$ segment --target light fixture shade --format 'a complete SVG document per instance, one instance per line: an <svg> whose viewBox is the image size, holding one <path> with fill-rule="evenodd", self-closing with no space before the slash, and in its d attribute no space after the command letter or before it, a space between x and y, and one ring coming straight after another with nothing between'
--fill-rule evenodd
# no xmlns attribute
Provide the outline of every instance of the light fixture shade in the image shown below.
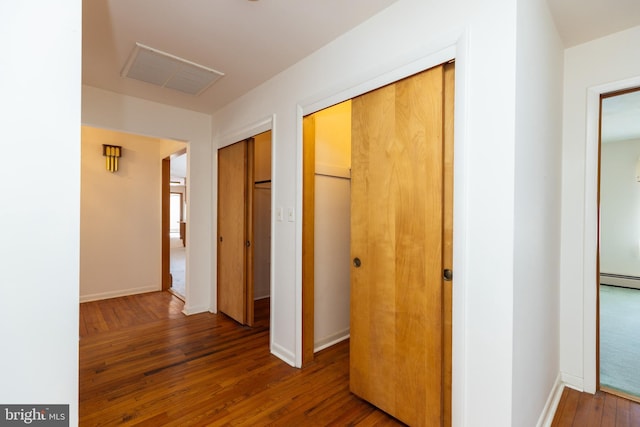
<svg viewBox="0 0 640 427"><path fill-rule="evenodd" d="M106 159L106 170L113 173L118 171L119 167L119 159L122 155L122 147L118 146L103 144L103 155Z"/></svg>

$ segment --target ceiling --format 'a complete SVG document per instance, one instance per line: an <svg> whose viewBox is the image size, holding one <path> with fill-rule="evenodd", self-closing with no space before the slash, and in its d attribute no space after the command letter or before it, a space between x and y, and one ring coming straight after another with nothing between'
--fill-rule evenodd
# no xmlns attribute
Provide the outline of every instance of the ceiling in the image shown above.
<svg viewBox="0 0 640 427"><path fill-rule="evenodd" d="M388 6L397 0L322 0L190 0L186 2L175 0L83 0L83 83L98 88L206 113L211 113L279 73ZM121 72L136 42L168 53L226 74L199 96L188 95L121 76Z"/></svg>
<svg viewBox="0 0 640 427"><path fill-rule="evenodd" d="M186 2L175 0L83 0L83 83L94 87L196 111L211 113L254 88L398 0L270 0L190 0ZM640 24L640 0L547 0L566 47L581 43ZM226 74L197 97L121 76L121 72L137 42L219 71Z"/></svg>
<svg viewBox="0 0 640 427"><path fill-rule="evenodd" d="M636 0L547 0L552 14L555 20L558 31L567 48L629 28L640 25L640 1Z"/></svg>

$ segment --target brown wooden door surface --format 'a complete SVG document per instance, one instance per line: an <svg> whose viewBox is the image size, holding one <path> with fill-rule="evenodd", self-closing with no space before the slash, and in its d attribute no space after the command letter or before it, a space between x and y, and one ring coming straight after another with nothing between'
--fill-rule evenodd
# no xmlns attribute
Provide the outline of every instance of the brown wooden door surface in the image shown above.
<svg viewBox="0 0 640 427"><path fill-rule="evenodd" d="M444 151L444 66L440 66L353 99L352 116L351 256L353 260L351 285L350 390L402 421L411 425L437 426L443 424L444 388L443 280Z"/></svg>
<svg viewBox="0 0 640 427"><path fill-rule="evenodd" d="M162 290L166 291L170 289L172 284L172 280L170 266L170 173L170 157L167 157L162 160L161 197L161 250L162 262L161 266L162 270Z"/></svg>
<svg viewBox="0 0 640 427"><path fill-rule="evenodd" d="M247 238L246 231L247 147L247 141L242 141L218 150L218 309L222 312L239 322L244 324L246 320L246 242Z"/></svg>

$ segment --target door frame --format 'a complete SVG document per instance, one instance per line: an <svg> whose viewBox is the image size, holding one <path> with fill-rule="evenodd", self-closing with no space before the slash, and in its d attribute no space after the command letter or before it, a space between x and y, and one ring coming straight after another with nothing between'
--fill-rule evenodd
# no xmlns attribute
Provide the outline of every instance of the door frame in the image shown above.
<svg viewBox="0 0 640 427"><path fill-rule="evenodd" d="M584 186L585 190L584 209L583 284L584 299L583 322L583 357L584 369L583 388L585 392L594 393L599 389L598 352L599 343L598 330L598 316L599 312L598 301L598 288L599 284L598 259L599 248L598 243L599 180L600 126L600 97L605 94L640 86L640 77L627 79L589 87L587 91L586 140Z"/></svg>
<svg viewBox="0 0 640 427"><path fill-rule="evenodd" d="M453 304L452 309L452 383L451 402L452 424L463 426L465 422L463 409L466 405L465 389L467 360L466 355L465 331L466 279L465 273L468 262L465 254L467 229L465 219L467 194L466 177L466 103L468 96L468 89L465 83L469 74L468 61L468 33L464 31L441 43L441 50L427 49L409 60L406 58L395 61L383 72L378 71L367 77L363 76L359 83L345 82L345 87L337 90L333 88L297 104L297 138L296 181L298 185L296 209L302 218L296 225L296 270L295 293L296 302L295 315L295 351L293 363L295 367L302 367L303 357L303 346L307 345L303 331L303 265L303 226L304 218L302 190L304 173L303 138L303 118L318 111L415 74L451 60L456 62L455 80L454 135L454 204L453 221L456 232L453 238L453 267L456 272L455 285L452 291Z"/></svg>
<svg viewBox="0 0 640 427"><path fill-rule="evenodd" d="M600 210L601 190L600 186L601 178L601 147L602 103L604 99L640 90L640 79L630 79L638 84L630 84L630 80L616 82L596 87L588 92L587 109L588 113L587 120L587 169L589 165L589 158L591 153L590 148L591 139L595 136L588 131L594 125L591 121L597 113L597 128L595 138L597 143L595 156L596 160L595 177L596 181L595 192L595 215L596 219L595 266L591 272L595 272L595 286L591 286L595 300L595 339L595 348L594 354L587 352L587 346L585 346L585 361L593 358L595 371L593 377L595 391L602 390L616 394L623 395L607 388L602 389L600 383L600 299L599 295L600 283L600 238ZM586 182L585 212L589 212L587 201L592 190ZM585 309L585 325L589 325L586 320L589 313ZM587 389L587 379L588 369L585 375L585 389ZM623 396L628 399L637 400L637 397ZM589 229L589 225L586 221L585 231ZM589 276L585 276L585 286ZM589 328L585 326L585 336ZM595 97L597 97L597 105L595 105ZM585 239L585 249L588 244ZM588 179L589 171L585 175ZM585 262L585 267L589 266Z"/></svg>
<svg viewBox="0 0 640 427"><path fill-rule="evenodd" d="M241 141L255 136L264 132L271 131L271 180L272 184L271 199L271 206L273 211L276 205L275 200L276 193L274 189L277 178L275 166L276 136L276 115L274 114L255 123L248 125L230 133L224 135L218 140L213 142L212 164L216 165L215 168L217 171L218 159L218 151L225 147ZM275 255L275 215L271 215L271 219L270 226L271 230L270 255L270 325L274 320L274 309L276 302L276 297L273 291L273 285L275 282L275 269L273 268ZM218 233L217 226L213 234L212 232L213 261L215 268L213 276L214 282L212 290L212 311L216 313L219 311L218 306L217 256ZM215 174L213 186L215 192L213 200L215 206L217 206L218 196L218 183L217 174ZM273 352L273 337L270 332L270 351ZM217 207L213 221L217 225L218 217Z"/></svg>

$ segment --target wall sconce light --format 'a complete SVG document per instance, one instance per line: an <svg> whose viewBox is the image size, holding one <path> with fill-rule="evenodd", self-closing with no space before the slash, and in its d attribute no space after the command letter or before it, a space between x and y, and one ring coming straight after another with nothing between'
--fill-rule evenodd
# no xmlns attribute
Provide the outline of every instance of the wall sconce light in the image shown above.
<svg viewBox="0 0 640 427"><path fill-rule="evenodd" d="M117 146L107 145L103 144L103 154L106 158L106 169L111 172L118 172L118 160L121 156L122 150L122 146Z"/></svg>

